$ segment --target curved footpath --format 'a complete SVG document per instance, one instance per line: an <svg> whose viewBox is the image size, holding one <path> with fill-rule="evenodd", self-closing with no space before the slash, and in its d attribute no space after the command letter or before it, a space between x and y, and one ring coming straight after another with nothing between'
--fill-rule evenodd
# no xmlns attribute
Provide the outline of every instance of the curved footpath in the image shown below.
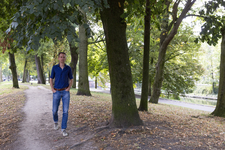
<svg viewBox="0 0 225 150"><path fill-rule="evenodd" d="M184 107L193 109L205 111L212 112L214 111L215 107L211 106L196 104L188 103L179 101L166 99L162 98L160 98L159 101L159 103L173 105ZM91 88L90 90L93 91L97 92L108 93L109 95L110 91L108 90L104 90ZM135 94L136 98L140 98L142 96Z"/></svg>

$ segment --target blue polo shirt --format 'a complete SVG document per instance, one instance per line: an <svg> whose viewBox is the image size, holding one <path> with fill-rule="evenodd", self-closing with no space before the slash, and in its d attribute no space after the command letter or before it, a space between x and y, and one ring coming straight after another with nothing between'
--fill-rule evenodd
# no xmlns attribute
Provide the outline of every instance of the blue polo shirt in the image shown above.
<svg viewBox="0 0 225 150"><path fill-rule="evenodd" d="M53 66L50 78L54 79L55 77L55 83L54 88L58 89L65 88L69 86L69 79L73 79L72 71L70 67L71 66L69 66L65 64L64 68L62 68L64 69L60 68L59 64L54 66Z"/></svg>

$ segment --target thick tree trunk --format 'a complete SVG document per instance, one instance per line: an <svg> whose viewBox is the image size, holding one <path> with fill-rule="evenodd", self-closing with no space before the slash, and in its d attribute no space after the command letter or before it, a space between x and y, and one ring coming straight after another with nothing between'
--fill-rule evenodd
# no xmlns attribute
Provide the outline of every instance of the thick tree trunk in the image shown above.
<svg viewBox="0 0 225 150"><path fill-rule="evenodd" d="M38 79L38 84L45 84L46 83L43 71L41 63L40 56L39 58L36 54L35 56L35 60L37 73Z"/></svg>
<svg viewBox="0 0 225 150"><path fill-rule="evenodd" d="M79 45L79 77L78 90L77 95L82 95L91 96L90 89L89 89L88 72L87 55L88 41L86 29L84 25L85 24L83 24L79 26L79 36L80 40Z"/></svg>
<svg viewBox="0 0 225 150"><path fill-rule="evenodd" d="M101 12L101 17L106 38L106 44L107 54L109 66L109 70L111 85L112 107L112 116L110 122L110 126L121 127L126 127L134 125L141 125L143 124L139 116L136 103L135 98L132 80L131 69L129 60L127 43L126 36L126 25L125 21L121 16L124 12L124 0L108 0L110 8L104 8Z"/></svg>
<svg viewBox="0 0 225 150"><path fill-rule="evenodd" d="M168 23L169 17L167 12L165 16L164 15L164 19L162 23L162 31L160 37L160 46L158 60L156 66L156 75L154 80L153 89L153 93L151 97L149 102L154 103L158 103L158 100L161 93L161 89L163 80L164 64L165 64L166 51L169 44L176 34L179 27L182 21L195 2L197 0L187 0L185 6L185 7L179 17L179 18L176 19L177 12L180 1L179 1L173 5L173 28L172 27L170 22L170 24ZM165 2L167 5L167 10L169 10L170 4L171 2L167 0ZM169 30L170 32L168 35Z"/></svg>
<svg viewBox="0 0 225 150"><path fill-rule="evenodd" d="M216 107L213 113L212 114L216 116L225 117L225 26L222 30L222 34L221 51L221 55L220 68L220 72L219 87L217 103Z"/></svg>
<svg viewBox="0 0 225 150"><path fill-rule="evenodd" d="M73 46L70 44L69 43L71 56L71 61L70 66L73 73L73 77L74 77L72 88L76 88L76 71L78 58L78 54L77 51L78 47L74 46Z"/></svg>
<svg viewBox="0 0 225 150"><path fill-rule="evenodd" d="M9 51L9 56L10 66L9 67L12 73L12 77L13 85L14 88L19 88L19 86L18 81L16 68L15 59L14 53L10 53Z"/></svg>
<svg viewBox="0 0 225 150"><path fill-rule="evenodd" d="M149 71L149 57L150 39L150 6L150 0L146 0L146 14L144 19L145 21L144 41L144 48L143 65L143 69L142 86L141 99L139 109L137 110L144 111L148 111L148 89Z"/></svg>

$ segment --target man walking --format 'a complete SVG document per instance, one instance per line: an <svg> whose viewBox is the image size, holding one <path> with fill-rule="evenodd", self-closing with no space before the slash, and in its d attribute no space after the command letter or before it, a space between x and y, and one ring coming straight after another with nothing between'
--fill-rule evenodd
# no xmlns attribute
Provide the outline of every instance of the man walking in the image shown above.
<svg viewBox="0 0 225 150"><path fill-rule="evenodd" d="M63 136L67 136L69 134L66 132L68 116L68 112L70 100L70 93L69 91L72 85L73 81L73 77L71 68L67 65L65 63L66 59L66 55L64 52L60 52L58 55L59 64L53 66L50 78L50 84L53 94L53 108L52 108L54 124L54 129L56 130L59 128L58 123L58 109L60 102L60 101L62 97L63 109L63 114L62 119L61 128L63 135ZM53 80L55 77L55 83L53 87Z"/></svg>

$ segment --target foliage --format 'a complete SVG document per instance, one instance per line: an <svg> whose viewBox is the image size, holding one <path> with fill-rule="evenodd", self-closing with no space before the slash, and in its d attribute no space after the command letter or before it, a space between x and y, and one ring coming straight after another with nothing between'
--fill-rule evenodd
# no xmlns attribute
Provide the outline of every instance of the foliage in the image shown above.
<svg viewBox="0 0 225 150"><path fill-rule="evenodd" d="M91 41L90 39L89 41L90 45L89 43L88 60L88 73L91 78L97 78L98 84L102 86L103 87L105 87L105 83L108 82L109 82L109 78L108 73L109 72L108 67L107 56L106 52L106 48L103 35L104 35L103 32L104 31L98 30L98 34L94 34ZM103 42L98 42L101 41ZM98 40L100 41L97 41Z"/></svg>
<svg viewBox="0 0 225 150"><path fill-rule="evenodd" d="M225 3L221 0L212 0L210 1L205 3L205 8L207 9L203 9L199 11L200 16L202 16L203 17L205 22L202 26L202 30L199 37L196 42L198 42L198 40L201 40L202 42L206 42L210 45L216 45L221 37L222 37L221 33L221 29L225 28L225 16L223 15L224 11L219 12L220 9L218 8L225 7Z"/></svg>
<svg viewBox="0 0 225 150"><path fill-rule="evenodd" d="M28 45L28 50L31 49L37 50L40 45L39 40L48 37L54 41L52 42L61 41L65 36L70 44L76 37L77 39L77 35L75 31L75 28L77 25L82 23L82 14L80 10L82 10L85 12L94 12L95 10L104 6L107 7L105 0L103 2L99 0L97 1L87 0L89 1L67 0L60 1L50 0L52 1L46 0L38 0L40 1L33 0L29 0L25 5L20 8L19 12L16 13L14 17L14 22L16 22L15 26L11 26L14 28L14 36L18 41L17 46ZM88 28L88 25L85 26Z"/></svg>
<svg viewBox="0 0 225 150"><path fill-rule="evenodd" d="M168 47L166 59L164 76L164 80L162 88L163 89L167 91L167 93L172 93L178 95L180 94L178 93L189 93L191 89L191 88L195 86L196 81L198 81L204 70L200 64L199 59L199 55L198 51L200 47L200 44L195 44L194 41L196 37L196 36L193 35L192 29L185 25L184 26L183 24L182 29L179 29L177 34L171 42L169 46Z"/></svg>
<svg viewBox="0 0 225 150"><path fill-rule="evenodd" d="M202 75L200 79L197 83L197 85L196 89L199 89L196 91L197 90L193 91L199 93L212 94L216 94L218 93L218 89L220 69L220 59L221 53L220 44L218 44L214 47L215 46L210 46L206 43L202 43L200 48L199 51L201 54L199 58L202 61L200 62L204 70L204 74ZM202 88L201 84L208 84L204 87L206 88ZM207 85L210 86L208 89ZM214 84L214 88L213 90L213 86Z"/></svg>
<svg viewBox="0 0 225 150"><path fill-rule="evenodd" d="M190 92L194 85L196 81L198 81L204 70L203 69L199 61L200 53L198 51L200 47L200 44L196 44L194 41L196 37L193 34L192 28L187 25L188 24L183 24L174 38L168 47L165 66L164 79L162 89L170 93L177 93L177 94L186 92ZM132 25L128 24L127 35L128 36L129 54L131 63L133 79L133 83L141 82L142 70L143 43L143 31L140 25L134 23L138 23L142 18L135 18L136 20ZM149 75L152 81L154 80L153 78L155 75L155 65L158 55L159 41L160 33L156 26L152 25L151 35L150 54L150 63L152 63L150 66ZM136 26L137 30L131 30Z"/></svg>

